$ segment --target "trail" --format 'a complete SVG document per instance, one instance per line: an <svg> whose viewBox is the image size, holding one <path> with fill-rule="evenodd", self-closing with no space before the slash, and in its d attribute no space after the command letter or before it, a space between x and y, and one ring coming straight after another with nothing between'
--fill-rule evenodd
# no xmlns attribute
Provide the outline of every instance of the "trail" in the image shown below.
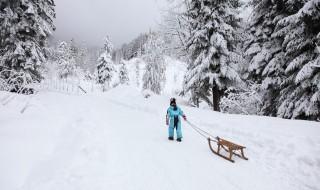
<svg viewBox="0 0 320 190"><path fill-rule="evenodd" d="M182 143L168 141L164 117L168 99L166 96L154 96L149 99L144 99L140 92L132 88L120 87L104 94L91 94L80 96L73 96L44 92L37 95L32 101L33 106L27 109L24 114L17 114L21 97L16 98L16 101L0 108L0 157L0 183L1 189L11 190L85 190L92 189L96 190L115 189L137 190L146 189L173 190L214 189L237 190L257 189L261 190L306 189L320 189L317 184L320 180L320 141L318 137L320 129L316 122L291 121L273 118L228 115L182 106L183 110L191 121L214 134L233 140L248 147L246 153L250 160L246 161L236 158L236 163L230 163L212 154L209 149L206 141L183 122L183 128L184 138ZM21 167L13 167L21 161Z"/></svg>

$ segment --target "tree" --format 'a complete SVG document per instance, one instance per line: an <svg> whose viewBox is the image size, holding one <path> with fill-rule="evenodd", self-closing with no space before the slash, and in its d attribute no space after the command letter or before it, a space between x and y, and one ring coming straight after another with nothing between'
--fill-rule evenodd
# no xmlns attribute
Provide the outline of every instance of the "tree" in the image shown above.
<svg viewBox="0 0 320 190"><path fill-rule="evenodd" d="M127 60L131 59L135 57L139 57L145 54L144 46L148 39L148 34L146 33L142 33L144 34L141 34L136 38L129 43L130 44L123 44L120 48L115 51L116 57L116 59L123 59Z"/></svg>
<svg viewBox="0 0 320 190"><path fill-rule="evenodd" d="M25 77L23 83L28 83L36 81L40 81L42 77L40 71L42 64L46 61L45 48L47 39L55 28L53 24L53 20L55 16L54 5L54 0L35 0L13 1L5 0L0 2L0 26L1 24L0 33L0 77L5 79L14 78L15 73L23 73Z"/></svg>
<svg viewBox="0 0 320 190"><path fill-rule="evenodd" d="M168 8L164 15L163 14L162 21L160 27L160 32L164 39L165 43L165 50L166 55L169 55L181 59L185 60L187 57L187 52L185 48L186 39L187 39L190 33L187 26L187 19L183 14L186 10L188 4L188 0L168 0Z"/></svg>
<svg viewBox="0 0 320 190"><path fill-rule="evenodd" d="M290 1L282 0L252 0L251 2L255 7L251 19L249 30L252 34L250 39L245 44L246 56L249 64L247 70L249 79L261 84L261 91L264 94L262 99L263 105L262 112L264 115L277 116L288 118L310 119L315 120L320 118L320 108L319 83L320 79L319 68L314 65L319 65L320 60L319 55L316 51L320 28L320 13L319 9L320 5L319 0L307 0L303 1L295 0Z"/></svg>
<svg viewBox="0 0 320 190"><path fill-rule="evenodd" d="M320 0L310 0L306 1L286 1L286 10L287 15L278 22L273 37L277 37L283 39L282 44L282 48L285 52L284 55L285 71L286 79L282 81L277 114L278 116L286 118L296 118L303 119L320 120L320 56L320 52L317 52L317 44L320 39Z"/></svg>
<svg viewBox="0 0 320 190"><path fill-rule="evenodd" d="M188 70L184 82L184 92L192 92L191 99L201 99L207 102L216 111L220 111L219 103L227 88L241 82L241 80L235 68L236 61L232 58L239 56L236 51L237 39L237 29L239 26L240 19L237 18L237 9L240 5L239 1L235 0L216 1L208 0L191 0L188 9L185 14L187 25L191 33L187 39L186 48L190 56L190 62L188 66ZM210 102L209 94L212 97Z"/></svg>
<svg viewBox="0 0 320 190"><path fill-rule="evenodd" d="M103 52L98 59L98 63L97 68L98 75L97 82L102 85L103 89L103 91L105 91L110 87L110 83L112 79L113 75L113 73L115 70L113 63L111 53L112 55L113 47L113 46L109 39L109 37L106 37L104 46L103 51Z"/></svg>
<svg viewBox="0 0 320 190"><path fill-rule="evenodd" d="M135 64L136 79L136 83L137 87L140 87L140 61L136 61Z"/></svg>
<svg viewBox="0 0 320 190"><path fill-rule="evenodd" d="M124 60L121 61L121 66L119 72L119 78L120 84L128 84L129 82L128 71L126 66Z"/></svg>
<svg viewBox="0 0 320 190"><path fill-rule="evenodd" d="M58 56L59 54L58 63L58 72L59 78L67 78L71 76L75 76L76 74L76 65L75 56L72 50L72 46L65 42L61 42L58 47Z"/></svg>
<svg viewBox="0 0 320 190"><path fill-rule="evenodd" d="M163 42L161 38L155 33L151 33L147 42L145 45L145 49L146 53L143 57L144 61L145 59L146 65L145 72L143 76L143 89L148 89L152 91L157 94L160 94L164 84L165 80L165 66L163 54Z"/></svg>
<svg viewBox="0 0 320 190"><path fill-rule="evenodd" d="M244 43L246 60L247 64L247 70L246 79L251 80L261 85L260 91L264 92L263 95L263 102L262 113L265 115L276 116L277 109L277 105L279 101L280 86L285 77L284 72L285 67L284 58L285 56L282 50L281 45L282 38L277 37L273 37L277 23L286 14L283 10L285 5L283 0L252 0L251 3L254 7L247 30L251 34L247 41Z"/></svg>

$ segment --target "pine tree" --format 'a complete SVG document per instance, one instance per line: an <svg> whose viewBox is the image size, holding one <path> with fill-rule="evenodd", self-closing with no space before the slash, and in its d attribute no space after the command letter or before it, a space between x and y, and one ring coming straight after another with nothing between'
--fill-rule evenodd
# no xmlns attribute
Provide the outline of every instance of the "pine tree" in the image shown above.
<svg viewBox="0 0 320 190"><path fill-rule="evenodd" d="M143 76L143 89L148 89L152 91L157 94L160 94L162 90L165 80L165 66L163 54L163 40L155 33L151 33L147 42L145 45L145 49L146 53L143 57L143 58L146 62L146 66L144 75Z"/></svg>
<svg viewBox="0 0 320 190"><path fill-rule="evenodd" d="M113 47L113 46L109 39L109 37L106 37L104 46L103 51L103 52L98 59L98 63L97 67L98 77L97 82L102 85L103 89L103 91L107 90L110 86L110 83L112 79L113 75L113 73L115 70L113 63L111 53L112 55Z"/></svg>
<svg viewBox="0 0 320 190"><path fill-rule="evenodd" d="M272 36L274 35L276 26L280 19L286 15L284 11L283 12L285 5L283 0L252 0L251 2L254 7L250 20L249 26L247 30L251 33L251 37L245 43L245 51L247 66L247 74L246 79L251 80L261 85L260 91L263 93L263 99L262 114L272 116L276 116L277 109L277 105L279 101L279 95L281 88L281 82L285 79L284 68L285 70L284 53L281 47L282 38Z"/></svg>
<svg viewBox="0 0 320 190"><path fill-rule="evenodd" d="M281 84L281 89L277 115L286 118L296 118L303 119L320 120L320 52L317 52L317 43L319 42L320 32L320 0L314 0L300 1L296 0L286 2L285 11L287 15L279 21L276 27L276 31L273 35L273 37L283 38L282 49L285 51L284 56L286 79Z"/></svg>
<svg viewBox="0 0 320 190"><path fill-rule="evenodd" d="M235 0L216 1L208 0L191 0L185 15L189 29L191 32L189 39L187 40L186 47L190 56L190 61L187 73L185 77L184 88L184 92L191 92L191 99L202 99L212 106L214 110L219 111L219 103L227 88L241 82L241 80L235 69L235 65L236 61L232 58L239 56L236 51L237 39L237 30L240 21L237 17L237 9L240 5L239 1ZM211 102L209 96L213 97Z"/></svg>
<svg viewBox="0 0 320 190"><path fill-rule="evenodd" d="M136 79L136 83L137 87L140 87L140 61L136 61L135 64Z"/></svg>
<svg viewBox="0 0 320 190"><path fill-rule="evenodd" d="M125 44L120 47L115 53L117 56L116 58L120 56L123 59L127 60L131 59L135 57L140 57L145 54L144 46L148 39L148 34L142 33L144 34L141 34L136 38L129 43L130 44Z"/></svg>
<svg viewBox="0 0 320 190"><path fill-rule="evenodd" d="M248 63L248 78L261 84L261 91L264 92L262 114L288 118L319 119L320 108L319 103L319 69L315 65L319 64L319 56L316 52L317 35L319 34L319 19L320 15L319 8L319 0L293 0L289 1L281 0L252 0L251 2L255 7L251 19L249 30L253 36L245 44Z"/></svg>
<svg viewBox="0 0 320 190"><path fill-rule="evenodd" d="M15 73L22 73L25 77L23 83L27 83L36 81L40 81L42 77L40 71L42 64L46 61L45 48L47 39L55 28L53 24L53 20L55 16L54 5L54 0L35 0L13 1L5 0L0 2L0 58L1 56L0 65L0 77L6 79L14 77Z"/></svg>
<svg viewBox="0 0 320 190"><path fill-rule="evenodd" d="M119 78L120 84L129 84L129 80L127 67L126 66L124 60L122 60L120 64L121 64L121 66L119 72Z"/></svg>
<svg viewBox="0 0 320 190"><path fill-rule="evenodd" d="M76 65L75 56L72 50L72 46L65 42L61 42L58 47L58 56L59 54L58 63L58 72L59 78L67 78L71 76L75 76L76 74Z"/></svg>

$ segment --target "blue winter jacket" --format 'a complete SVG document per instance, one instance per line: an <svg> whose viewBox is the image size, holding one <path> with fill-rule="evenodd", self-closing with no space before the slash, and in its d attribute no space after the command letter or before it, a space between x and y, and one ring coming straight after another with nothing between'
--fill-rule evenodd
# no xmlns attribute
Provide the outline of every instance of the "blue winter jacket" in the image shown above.
<svg viewBox="0 0 320 190"><path fill-rule="evenodd" d="M169 127L173 128L175 127L174 124L175 124L174 121L175 116L176 116L180 119L179 120L176 127L179 129L181 129L181 120L180 116L183 116L184 115L182 110L177 106L175 107L177 108L175 111L173 106L170 106L167 110L167 115L169 118Z"/></svg>

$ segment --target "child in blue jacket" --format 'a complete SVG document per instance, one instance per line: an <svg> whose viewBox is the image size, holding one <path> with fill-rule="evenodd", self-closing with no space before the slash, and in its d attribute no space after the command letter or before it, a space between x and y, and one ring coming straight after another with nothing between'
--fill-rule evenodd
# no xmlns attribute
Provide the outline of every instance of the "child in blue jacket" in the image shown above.
<svg viewBox="0 0 320 190"><path fill-rule="evenodd" d="M169 136L168 139L170 140L174 140L174 129L176 129L177 137L177 141L180 142L182 141L182 137L181 124L180 116L182 116L186 121L186 116L184 115L182 110L176 105L176 100L175 98L171 98L170 101L170 106L167 110L166 119L166 125L169 125L168 132L169 132Z"/></svg>

